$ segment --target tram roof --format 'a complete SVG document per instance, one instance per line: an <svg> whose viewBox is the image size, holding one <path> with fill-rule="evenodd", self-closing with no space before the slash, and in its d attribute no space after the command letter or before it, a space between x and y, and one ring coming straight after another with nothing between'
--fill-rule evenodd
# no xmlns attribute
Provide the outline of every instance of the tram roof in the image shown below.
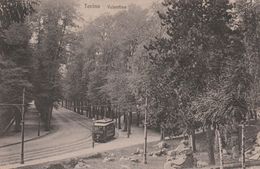
<svg viewBox="0 0 260 169"><path fill-rule="evenodd" d="M105 126L114 122L113 121L112 119L102 119L100 120L96 120L94 125L97 126Z"/></svg>

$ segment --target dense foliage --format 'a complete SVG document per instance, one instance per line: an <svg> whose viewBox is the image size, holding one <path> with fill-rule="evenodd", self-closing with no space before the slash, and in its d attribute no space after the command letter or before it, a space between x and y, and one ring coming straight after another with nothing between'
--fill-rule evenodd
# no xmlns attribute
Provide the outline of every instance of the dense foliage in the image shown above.
<svg viewBox="0 0 260 169"><path fill-rule="evenodd" d="M32 70L32 53L29 42L31 37L32 32L27 22L26 21L26 17L34 12L33 7L35 3L34 1L10 1L4 0L0 2L0 70L0 103L9 103L21 104L22 100L22 89L26 88L31 92L32 84L31 85L32 78L31 74ZM0 129L3 130L13 116L15 116L16 122L16 130L20 130L19 129L21 114L19 108L12 106L0 106L0 115L3 120L1 122ZM28 96L26 100L27 104L32 98L30 92L28 92Z"/></svg>
<svg viewBox="0 0 260 169"><path fill-rule="evenodd" d="M60 84L61 74L60 68L65 62L70 43L72 43L72 27L75 27L76 12L75 5L68 1L46 1L42 2L30 0L16 0L12 1L4 0L0 2L0 75L0 102L6 104L22 104L22 92L24 87L26 90L26 103L34 100L37 108L41 114L45 122L47 131L50 127L50 123L51 113L55 102L59 101L62 96ZM16 116L16 127L18 131L20 127L21 114L19 106L9 106L1 105L1 118L5 122L1 127L5 127L12 117Z"/></svg>
<svg viewBox="0 0 260 169"><path fill-rule="evenodd" d="M217 1L213 0L199 0L189 1L167 0L161 5L155 5L149 10L145 10L132 6L127 10L111 16L102 16L96 19L82 30L83 37L80 47L81 52L70 62L66 79L67 92L67 99L83 99L93 105L108 105L116 104L123 108L122 112L133 111L144 112L144 101L147 96L149 104L148 108L150 125L163 128L172 134L186 133L194 136L194 129L201 127L207 127L210 146L208 150L213 150L213 135L212 130L223 126L237 124L249 118L250 112L255 112L259 91L259 66L258 35L258 14L257 2L238 1L235 5L226 0ZM214 156L210 156L211 162L214 163Z"/></svg>

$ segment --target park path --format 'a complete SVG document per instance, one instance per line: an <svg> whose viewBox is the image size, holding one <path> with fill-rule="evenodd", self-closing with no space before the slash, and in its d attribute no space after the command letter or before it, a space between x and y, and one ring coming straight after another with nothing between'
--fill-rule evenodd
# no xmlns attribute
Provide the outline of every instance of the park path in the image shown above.
<svg viewBox="0 0 260 169"><path fill-rule="evenodd" d="M28 141L40 138L45 136L51 132L45 131L44 131L43 127L40 127L40 134L38 137L39 118L38 113L34 105L31 105L25 115L25 141ZM16 144L20 144L21 140L21 133L19 132L15 132L15 128L14 123L10 128L4 135L0 137L0 148L7 147ZM42 125L41 123L40 125Z"/></svg>

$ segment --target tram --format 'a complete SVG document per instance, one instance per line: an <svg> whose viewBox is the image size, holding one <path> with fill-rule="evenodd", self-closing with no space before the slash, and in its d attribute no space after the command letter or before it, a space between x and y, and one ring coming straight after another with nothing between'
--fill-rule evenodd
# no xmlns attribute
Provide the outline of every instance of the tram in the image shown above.
<svg viewBox="0 0 260 169"><path fill-rule="evenodd" d="M113 120L111 119L102 119L100 120L96 120L93 125L93 129L92 134L93 140L96 142L106 142L111 139L115 136L115 125Z"/></svg>

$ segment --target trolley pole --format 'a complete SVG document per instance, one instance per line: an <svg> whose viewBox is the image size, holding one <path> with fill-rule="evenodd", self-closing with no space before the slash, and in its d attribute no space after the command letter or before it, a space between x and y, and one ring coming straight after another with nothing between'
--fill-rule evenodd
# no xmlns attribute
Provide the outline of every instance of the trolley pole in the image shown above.
<svg viewBox="0 0 260 169"><path fill-rule="evenodd" d="M21 144L21 164L24 164L24 127L25 121L24 123L25 118L24 120L25 116L25 106L24 108L25 104L25 87L23 90L22 102L22 106L21 119L22 128L21 129L21 141L22 139Z"/></svg>
<svg viewBox="0 0 260 169"><path fill-rule="evenodd" d="M147 97L146 95L145 102L145 114L144 129L144 155L143 160L144 164L147 164L147 109L148 105L147 101Z"/></svg>

